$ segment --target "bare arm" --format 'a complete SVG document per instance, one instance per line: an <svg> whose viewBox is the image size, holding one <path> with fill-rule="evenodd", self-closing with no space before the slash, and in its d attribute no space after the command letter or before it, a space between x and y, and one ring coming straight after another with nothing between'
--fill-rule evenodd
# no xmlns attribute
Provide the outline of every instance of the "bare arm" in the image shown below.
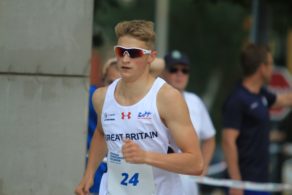
<svg viewBox="0 0 292 195"><path fill-rule="evenodd" d="M89 152L89 156L86 170L85 175L92 176L94 176L96 170L100 163L101 163L107 152L107 147L104 139L104 135L100 128L97 128L93 136L92 143L91 141L91 146Z"/></svg>
<svg viewBox="0 0 292 195"><path fill-rule="evenodd" d="M107 88L99 88L94 94L92 99L95 110L97 112L98 120L97 127L94 133L89 151L89 155L88 162L85 174L88 174L94 176L96 169L105 156L107 152L107 148L106 143L104 137L104 135L101 124L101 113L105 95L106 89Z"/></svg>
<svg viewBox="0 0 292 195"><path fill-rule="evenodd" d="M76 188L75 190L75 194L80 195L86 195L89 193L89 189L93 183L93 180L95 172L97 168L105 156L107 152L107 148L103 132L101 125L101 120L100 116L105 94L106 88L101 88L97 90L96 90L94 94L92 99L94 107L97 113L98 119L98 124L93 136L89 151L89 156L87 165L84 176L79 184Z"/></svg>
<svg viewBox="0 0 292 195"><path fill-rule="evenodd" d="M277 96L276 101L273 106L274 107L285 107L290 106L291 108L292 104L292 92L288 93L278 94Z"/></svg>
<svg viewBox="0 0 292 195"><path fill-rule="evenodd" d="M214 136L208 139L203 140L201 145L202 153L205 167L204 165L204 168L203 175L206 175L208 170L208 167L212 158L215 148L215 144L216 142Z"/></svg>
<svg viewBox="0 0 292 195"><path fill-rule="evenodd" d="M177 146L181 149L182 153L162 154L147 152L146 159L146 163L151 165L157 167L170 171L178 173L194 175L200 175L203 170L203 160L201 152L198 138L196 134L190 118L186 103L185 102L179 91L178 91L166 84L162 88L158 94L158 98L157 103L159 112L162 119L170 131L170 133L174 140Z"/></svg>
<svg viewBox="0 0 292 195"><path fill-rule="evenodd" d="M223 132L222 142L222 146L224 154L228 169L229 174L232 179L237 180L241 180L241 176L239 168L238 159L238 153L236 143L237 138L239 135L239 131L234 129L224 129Z"/></svg>
<svg viewBox="0 0 292 195"><path fill-rule="evenodd" d="M130 140L126 140L122 148L123 155L126 161L132 163L144 163L163 169L173 172L184 174L195 175L200 175L203 170L203 159L201 154L199 142L193 126L190 119L188 110L185 102L179 91L176 90L168 85L164 85L161 89L158 94L157 106L161 117L170 131L170 133L174 140L177 146L181 149L182 153L163 154L149 151L145 151L140 148L137 144Z"/></svg>
<svg viewBox="0 0 292 195"><path fill-rule="evenodd" d="M239 135L239 131L235 129L224 129L223 132L222 145L225 158L227 165L228 172L232 180L241 180L241 174L239 169L238 158L238 153L236 145L236 141ZM229 189L229 195L243 195L243 190L234 188L230 188L232 189Z"/></svg>

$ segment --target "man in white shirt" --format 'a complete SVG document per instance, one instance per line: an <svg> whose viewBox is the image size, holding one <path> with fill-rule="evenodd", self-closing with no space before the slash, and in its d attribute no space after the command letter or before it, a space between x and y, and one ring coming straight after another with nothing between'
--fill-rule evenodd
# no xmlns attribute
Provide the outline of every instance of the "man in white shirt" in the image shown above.
<svg viewBox="0 0 292 195"><path fill-rule="evenodd" d="M204 168L203 175L207 174L208 167L213 155L215 148L215 129L213 125L208 112L204 104L200 98L194 93L185 91L187 85L189 80L190 66L190 62L188 56L180 51L174 50L166 55L164 58L165 62L165 70L163 76L167 82L175 88L179 90L183 96L187 104L192 122L198 136L201 141L201 148L205 166ZM191 195L198 194L197 184L192 179L192 178L186 175L182 175L183 186L185 191L186 195Z"/></svg>

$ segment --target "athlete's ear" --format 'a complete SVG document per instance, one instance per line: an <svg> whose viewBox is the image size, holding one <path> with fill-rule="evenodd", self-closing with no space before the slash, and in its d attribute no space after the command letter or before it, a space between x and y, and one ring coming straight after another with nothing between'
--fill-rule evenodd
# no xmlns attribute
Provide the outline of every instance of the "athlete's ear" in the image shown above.
<svg viewBox="0 0 292 195"><path fill-rule="evenodd" d="M149 56L148 59L148 63L150 64L154 61L156 57L158 52L156 51L158 50L153 50Z"/></svg>

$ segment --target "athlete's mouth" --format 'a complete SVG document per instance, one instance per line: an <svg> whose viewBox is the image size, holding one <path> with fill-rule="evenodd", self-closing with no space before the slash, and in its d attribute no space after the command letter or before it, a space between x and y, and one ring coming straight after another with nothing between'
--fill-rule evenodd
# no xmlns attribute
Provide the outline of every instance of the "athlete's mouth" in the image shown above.
<svg viewBox="0 0 292 195"><path fill-rule="evenodd" d="M120 67L125 70L128 70L132 68L125 66Z"/></svg>

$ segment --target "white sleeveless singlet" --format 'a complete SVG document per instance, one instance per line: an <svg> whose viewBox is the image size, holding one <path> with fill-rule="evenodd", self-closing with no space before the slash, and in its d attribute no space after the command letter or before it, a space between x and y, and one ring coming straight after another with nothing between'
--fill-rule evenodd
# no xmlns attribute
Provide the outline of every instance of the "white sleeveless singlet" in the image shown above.
<svg viewBox="0 0 292 195"><path fill-rule="evenodd" d="M170 140L169 141L170 136L169 131L162 122L156 106L158 92L165 82L162 78L157 78L148 92L143 98L133 105L127 106L120 105L116 100L114 96L114 92L120 79L115 80L110 86L108 86L102 111L101 121L108 150L108 162L111 161L114 166L119 166L122 158L121 153L121 148L123 144L123 139L130 139L137 143L145 150L166 154ZM143 173L143 175L151 175L153 181L154 191L154 195L172 195L183 194L181 181L179 175L168 171L147 165L132 164L123 162L126 166L139 169L136 174L127 172L128 168L121 172L121 181L115 181L115 183L123 188L130 188L133 186L139 186L139 182L143 183L138 176L140 166ZM101 192L101 194L119 195L117 194L108 193L111 191L109 181L103 181L101 185L108 185L100 187L107 190L107 193ZM108 173L103 180L110 180L109 178L111 166L108 166ZM115 174L120 174L116 171L115 169ZM147 169L143 169L145 165ZM115 188L120 187L115 185Z"/></svg>

